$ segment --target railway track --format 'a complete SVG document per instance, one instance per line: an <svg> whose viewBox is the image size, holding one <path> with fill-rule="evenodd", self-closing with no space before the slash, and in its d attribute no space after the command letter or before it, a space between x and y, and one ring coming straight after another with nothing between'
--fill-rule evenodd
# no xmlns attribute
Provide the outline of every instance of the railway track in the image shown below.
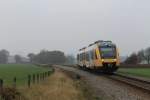
<svg viewBox="0 0 150 100"><path fill-rule="evenodd" d="M138 88L145 91L146 92L150 93L150 81L143 80L132 77L127 76L119 74L114 73L116 74L109 76L106 77L112 79L113 80L121 82L136 88Z"/></svg>
<svg viewBox="0 0 150 100"><path fill-rule="evenodd" d="M144 91L145 92L146 92L150 93L150 81L148 81L141 79L136 78L131 76L127 76L115 73L116 74L110 75L101 74L98 72L94 72L89 70L85 70L96 75L101 75L113 80L126 84L131 86L135 88L137 88ZM81 69L75 66L71 66L71 67L76 68L81 70Z"/></svg>

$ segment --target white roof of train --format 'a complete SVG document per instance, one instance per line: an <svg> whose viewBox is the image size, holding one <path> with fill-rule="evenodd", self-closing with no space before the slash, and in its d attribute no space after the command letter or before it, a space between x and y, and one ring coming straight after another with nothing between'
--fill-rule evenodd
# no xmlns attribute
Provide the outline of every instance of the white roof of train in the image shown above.
<svg viewBox="0 0 150 100"><path fill-rule="evenodd" d="M79 54L80 53L84 52L84 50L89 51L87 50L92 50L97 44L100 45L115 45L112 41L108 41L100 40L98 41L97 41L92 44L91 44L87 47L85 47L79 50Z"/></svg>

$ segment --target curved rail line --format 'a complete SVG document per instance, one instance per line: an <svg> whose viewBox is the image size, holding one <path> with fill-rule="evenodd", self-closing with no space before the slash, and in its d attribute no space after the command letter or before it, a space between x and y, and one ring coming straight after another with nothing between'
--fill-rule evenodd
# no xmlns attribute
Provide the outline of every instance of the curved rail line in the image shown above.
<svg viewBox="0 0 150 100"><path fill-rule="evenodd" d="M111 75L101 74L99 72L95 72L94 70L94 72L89 70L86 70L87 71L96 75L102 75L110 79L123 83L131 86L142 90L146 92L150 93L150 81L148 81L141 79L136 78L131 76L127 76L116 73L115 73ZM78 68L77 66L70 66L75 68L80 69L82 68ZM85 71L85 69L83 69L82 70L83 70Z"/></svg>
<svg viewBox="0 0 150 100"><path fill-rule="evenodd" d="M114 73L116 74L109 76L107 76L107 77L116 81L117 81L127 84L136 88L138 88L150 93L150 81L143 80L132 77L119 74Z"/></svg>

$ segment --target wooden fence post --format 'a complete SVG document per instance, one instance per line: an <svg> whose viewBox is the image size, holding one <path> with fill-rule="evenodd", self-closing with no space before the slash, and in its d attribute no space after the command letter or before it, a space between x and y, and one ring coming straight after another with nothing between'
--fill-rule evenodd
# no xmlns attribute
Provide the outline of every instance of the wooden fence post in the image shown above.
<svg viewBox="0 0 150 100"><path fill-rule="evenodd" d="M3 81L4 80L0 79L0 90L4 89L3 88Z"/></svg>
<svg viewBox="0 0 150 100"><path fill-rule="evenodd" d="M45 72L43 73L44 75L44 80L46 77Z"/></svg>
<svg viewBox="0 0 150 100"><path fill-rule="evenodd" d="M43 79L44 81L44 73L42 73Z"/></svg>
<svg viewBox="0 0 150 100"><path fill-rule="evenodd" d="M33 77L33 83L35 83L35 75L34 73L32 79Z"/></svg>
<svg viewBox="0 0 150 100"><path fill-rule="evenodd" d="M31 75L28 75L28 86L30 89L31 83Z"/></svg>
<svg viewBox="0 0 150 100"><path fill-rule="evenodd" d="M44 76L46 79L46 75L44 71Z"/></svg>
<svg viewBox="0 0 150 100"><path fill-rule="evenodd" d="M45 72L46 76L47 77L48 77L47 72Z"/></svg>
<svg viewBox="0 0 150 100"><path fill-rule="evenodd" d="M50 76L51 71L48 71L48 76Z"/></svg>
<svg viewBox="0 0 150 100"><path fill-rule="evenodd" d="M37 74L37 83L39 83L39 74Z"/></svg>
<svg viewBox="0 0 150 100"><path fill-rule="evenodd" d="M42 73L40 73L40 80L42 80Z"/></svg>
<svg viewBox="0 0 150 100"><path fill-rule="evenodd" d="M14 77L13 82L13 87L16 88L16 81L17 81L16 77Z"/></svg>

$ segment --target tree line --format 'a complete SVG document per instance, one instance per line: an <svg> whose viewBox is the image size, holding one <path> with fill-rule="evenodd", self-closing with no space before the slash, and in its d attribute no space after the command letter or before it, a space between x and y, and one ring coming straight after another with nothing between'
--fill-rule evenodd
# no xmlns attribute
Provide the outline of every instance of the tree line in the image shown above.
<svg viewBox="0 0 150 100"><path fill-rule="evenodd" d="M9 55L9 52L7 50L3 49L4 50L0 50L0 63L5 63L3 64L7 63Z"/></svg>
<svg viewBox="0 0 150 100"><path fill-rule="evenodd" d="M10 62L8 62L9 60L10 55L11 56L8 50L3 49L1 50L0 51L0 64L6 64ZM24 63L26 62L23 62L22 58L23 58L21 55L17 54L13 56L16 63Z"/></svg>
<svg viewBox="0 0 150 100"><path fill-rule="evenodd" d="M148 64L150 64L150 47L149 47L145 49L143 49L141 50L136 53L135 52L133 53L128 57L127 58L124 63L129 64L138 64L143 62L144 61Z"/></svg>
<svg viewBox="0 0 150 100"><path fill-rule="evenodd" d="M39 51L41 52L37 54L31 53L29 53L28 56L30 58L30 62L32 63L41 64L63 64L68 63L66 64L71 63L73 64L75 60L75 58L73 55L69 55L67 57L64 52L60 51L55 51L41 50L43 51Z"/></svg>
<svg viewBox="0 0 150 100"><path fill-rule="evenodd" d="M74 64L75 62L75 57L72 55L65 55L65 53L61 51L55 51L41 50L40 52L36 54L34 53L29 53L26 58L28 57L29 58L29 62L27 63L42 64ZM5 50L6 49L2 49L1 51L0 49L0 64L4 64L8 63L8 62L10 55L9 51ZM22 59L25 58L18 54L17 54L13 56L15 61L15 63L24 63Z"/></svg>

